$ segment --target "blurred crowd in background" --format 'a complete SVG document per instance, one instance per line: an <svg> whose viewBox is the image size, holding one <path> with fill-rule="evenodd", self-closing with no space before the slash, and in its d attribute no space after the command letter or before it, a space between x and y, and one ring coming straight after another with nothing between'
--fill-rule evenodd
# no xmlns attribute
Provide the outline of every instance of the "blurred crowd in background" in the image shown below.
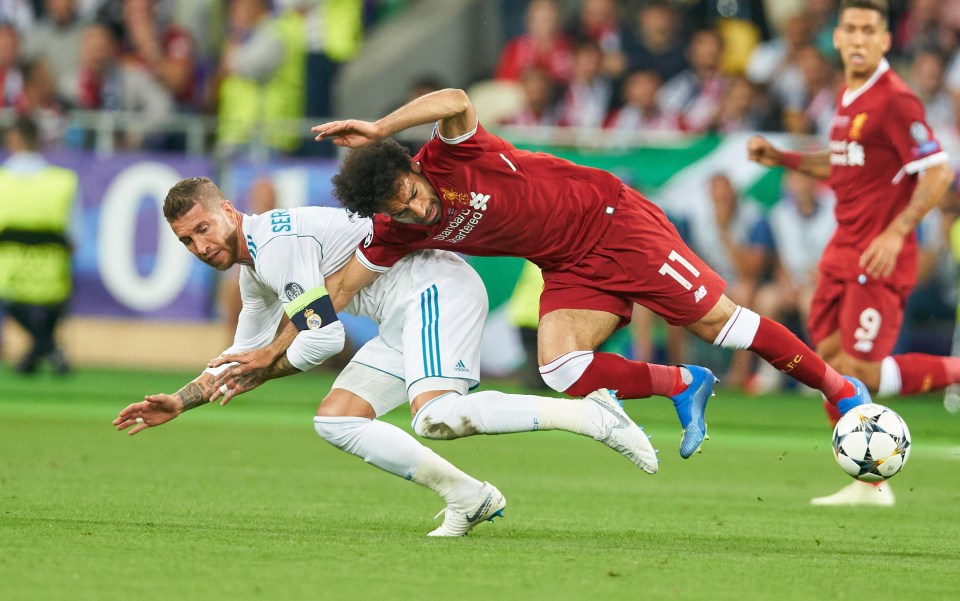
<svg viewBox="0 0 960 601"><path fill-rule="evenodd" d="M262 116L279 120L333 115L330 92L340 65L358 55L364 36L417 0L1 0L0 5L0 106L40 120L46 143L83 146L83 135L71 139L64 115L68 109L128 111L140 115L123 145L178 149L178 140L150 134L171 113L217 115L221 143L243 144L249 124ZM698 133L761 130L825 135L840 81L839 64L832 42L837 0L488 0L499 3L503 44L490 80L510 84L496 89L503 107L496 118L506 124ZM891 27L895 39L889 58L926 104L929 121L947 145L956 137L957 94L960 89L960 0L892 0ZM281 152L299 152L301 137L282 128L271 133L271 146ZM446 85L424 66L424 76L410 83L410 90L422 91ZM403 91L383 91L400 99Z"/></svg>
<svg viewBox="0 0 960 601"><path fill-rule="evenodd" d="M184 152L188 133L162 126L179 115L214 120L204 148L230 151L265 144L272 156L324 154L303 130L304 118L359 117L333 102L337 78L344 65L362 53L364 38L418 4L418 0L0 0L0 117L29 116L39 125L40 147L88 149L94 145L90 124L97 114L120 113L127 120L111 142L116 149ZM466 87L490 127L585 128L607 136L621 131L688 136L756 131L802 134L823 148L843 77L831 37L837 18L837 0L486 0L498 4L501 46L491 71L475 82L446 82L425 64L405 89L382 91L395 102L450 85ZM831 192L797 173L785 177L781 200L770 209L741 195L727 175L717 172L703 190L706 206L676 221L692 247L731 283L730 297L767 314L802 326L819 255L834 227ZM958 148L957 112L960 108L960 0L891 0L892 64L925 103L928 121L947 150ZM951 252L951 230L957 215L955 193L921 225L921 282L908 310L903 346L949 354L950 334L942 326L953 321L957 288L956 261ZM664 346L674 362L684 358L682 340L663 343L649 339L649 317L638 311L634 353L648 356ZM733 363L728 384L745 384L757 376L747 361ZM931 318L939 325L927 332L922 329Z"/></svg>

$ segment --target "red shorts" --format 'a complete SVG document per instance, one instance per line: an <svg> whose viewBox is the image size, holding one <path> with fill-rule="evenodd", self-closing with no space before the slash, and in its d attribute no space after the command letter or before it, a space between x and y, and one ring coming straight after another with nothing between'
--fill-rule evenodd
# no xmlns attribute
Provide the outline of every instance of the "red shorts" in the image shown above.
<svg viewBox="0 0 960 601"><path fill-rule="evenodd" d="M903 319L904 307L909 290L893 287L887 284L871 281L861 284L855 281L837 279L821 274L812 300L808 328L814 347L839 330L843 350L853 357L863 360L878 361L890 355L898 338Z"/></svg>
<svg viewBox="0 0 960 601"><path fill-rule="evenodd" d="M556 309L587 309L607 312L620 316L620 327L630 322L634 302L647 307L673 325L688 325L699 320L717 304L726 287L726 282L689 249L661 210L635 190L625 186L621 190L616 208L610 223L597 245L574 266L560 270L543 270L544 287L540 300L540 317Z"/></svg>

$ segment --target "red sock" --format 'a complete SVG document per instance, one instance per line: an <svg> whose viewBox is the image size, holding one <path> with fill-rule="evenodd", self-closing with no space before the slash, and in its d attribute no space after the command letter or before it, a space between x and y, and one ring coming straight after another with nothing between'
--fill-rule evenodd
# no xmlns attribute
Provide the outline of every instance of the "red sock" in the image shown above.
<svg viewBox="0 0 960 601"><path fill-rule="evenodd" d="M585 396L591 392L600 388L609 388L615 390L620 398L629 399L644 398L654 395L672 396L682 391L685 386L682 382L679 367L664 366L628 360L617 354L595 352L591 363L582 375L565 393L572 396Z"/></svg>
<svg viewBox="0 0 960 601"><path fill-rule="evenodd" d="M750 349L782 372L810 387L821 391L832 403L855 393L854 387L837 372L829 366L811 349L785 327L779 323L761 316L759 326Z"/></svg>
<svg viewBox="0 0 960 601"><path fill-rule="evenodd" d="M900 371L901 381L901 393L906 395L927 392L931 390L938 390L944 388L957 380L951 377L948 362L952 361L956 362L957 358L948 358L939 356L915 353L896 355L892 357L897 364Z"/></svg>
<svg viewBox="0 0 960 601"><path fill-rule="evenodd" d="M832 426L835 426L842 416L837 406L833 403L831 401L825 400L823 404L824 409L827 414L828 420Z"/></svg>

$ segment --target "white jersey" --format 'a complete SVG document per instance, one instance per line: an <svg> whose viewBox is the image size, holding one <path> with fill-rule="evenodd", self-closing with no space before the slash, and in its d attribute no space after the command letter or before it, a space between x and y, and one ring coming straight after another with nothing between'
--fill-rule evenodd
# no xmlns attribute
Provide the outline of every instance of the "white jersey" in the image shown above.
<svg viewBox="0 0 960 601"><path fill-rule="evenodd" d="M355 296L344 312L370 318L378 323L379 335L361 348L353 360L401 382L390 391L373 390L359 378L342 377L338 386L355 392L374 404L378 414L405 400L405 392L413 396L425 390L470 388L479 382L479 352L483 325L487 312L487 297L480 277L461 259L449 251L425 250L409 254ZM325 278L338 271L350 260L359 244L373 231L370 219L353 217L343 209L306 207L271 211L262 215L244 216L242 231L254 265L241 268L240 286L243 305L233 345L225 353L234 353L259 348L272 342L284 311L323 287ZM337 321L318 329L302 329L286 353L293 366L305 371L343 348L344 327Z"/></svg>
<svg viewBox="0 0 960 601"><path fill-rule="evenodd" d="M233 353L262 347L272 341L284 310L294 299L313 290L322 289L326 277L337 271L349 260L358 244L372 231L369 219L351 217L344 209L305 207L276 210L259 215L243 216L242 232L254 266L241 266L240 287L243 306L238 322L234 343L226 352ZM337 323L328 332L322 332L329 344L343 346L343 326ZM300 369L312 367L302 363L294 365Z"/></svg>

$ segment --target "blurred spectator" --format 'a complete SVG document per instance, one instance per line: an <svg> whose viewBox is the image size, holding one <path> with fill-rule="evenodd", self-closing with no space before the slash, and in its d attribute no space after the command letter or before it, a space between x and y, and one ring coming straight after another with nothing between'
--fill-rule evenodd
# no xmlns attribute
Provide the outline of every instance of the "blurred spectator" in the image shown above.
<svg viewBox="0 0 960 601"><path fill-rule="evenodd" d="M193 54L196 61L199 81L205 82L215 68L225 40L227 25L227 16L226 3L221 0L175 0L172 12L172 21L187 31L192 41Z"/></svg>
<svg viewBox="0 0 960 601"><path fill-rule="evenodd" d="M805 329L809 314L812 295L818 276L818 263L825 247L836 227L833 209L835 199L829 187L820 185L815 179L791 169L784 174L784 195L771 210L768 218L773 238L777 260L773 279L759 288L754 299L754 307L760 314L785 324L796 323L799 329ZM767 369L768 364L762 363L746 387L751 394L761 394L777 389L782 385L784 376L774 369Z"/></svg>
<svg viewBox="0 0 960 601"><path fill-rule="evenodd" d="M289 8L272 18L268 0L232 0L229 7L230 35L222 56L218 108L219 118L218 141L226 148L235 150L260 140L270 150L290 153L300 147L304 139L298 120L305 116L305 94L307 41L302 8Z"/></svg>
<svg viewBox="0 0 960 601"><path fill-rule="evenodd" d="M680 121L677 115L663 111L658 102L658 92L661 85L661 79L654 70L632 72L625 80L622 90L624 105L612 112L607 123L608 128L623 131L680 131Z"/></svg>
<svg viewBox="0 0 960 601"><path fill-rule="evenodd" d="M669 80L687 68L687 58L683 40L680 34L678 17L674 9L664 1L654 0L643 5L636 13L634 27L628 28L624 40L624 48L628 71L651 70L657 73L663 81Z"/></svg>
<svg viewBox="0 0 960 601"><path fill-rule="evenodd" d="M833 33L838 21L838 11L837 0L807 0L806 7L811 27L813 43L822 55L830 59L837 56L837 52L833 44Z"/></svg>
<svg viewBox="0 0 960 601"><path fill-rule="evenodd" d="M904 312L904 324L895 352L923 352L947 355L951 353L952 332L951 328L956 314L958 273L957 264L952 255L950 239L951 230L958 216L954 191L941 206L929 212L917 227L918 241L918 272L917 285L907 300Z"/></svg>
<svg viewBox="0 0 960 601"><path fill-rule="evenodd" d="M577 39L589 39L597 44L602 54L601 71L606 77L617 78L623 74L626 68L626 60L623 50L623 35L616 0L583 0L580 8L579 17L572 38Z"/></svg>
<svg viewBox="0 0 960 601"><path fill-rule="evenodd" d="M771 101L784 112L798 115L804 111L805 88L802 74L797 64L797 56L800 50L812 44L812 26L809 16L804 12L796 12L783 23L779 36L759 45L750 57L747 65L746 76L753 84L765 86L767 93L771 95Z"/></svg>
<svg viewBox="0 0 960 601"><path fill-rule="evenodd" d="M159 15L154 0L122 0L122 12L126 47L132 59L144 67L160 83L165 87L181 107L194 108L197 103L195 80L195 58L192 39L186 30L174 24L170 14Z"/></svg>
<svg viewBox="0 0 960 601"><path fill-rule="evenodd" d="M958 32L950 28L943 18L943 0L910 0L907 11L896 27L890 27L893 32L893 53L904 57L911 58L918 52L922 50L935 50L945 54L951 53L958 47Z"/></svg>
<svg viewBox="0 0 960 601"><path fill-rule="evenodd" d="M331 103L333 83L341 64L355 57L359 51L363 35L363 14L364 4L362 0L283 0L287 5L308 9L306 25L308 40L307 71L310 75L307 79L305 115L317 117L330 117L332 113Z"/></svg>
<svg viewBox="0 0 960 601"><path fill-rule="evenodd" d="M34 373L43 361L48 362L57 374L65 374L70 370L66 360L54 340L55 329L66 308L72 289L70 260L71 245L67 237L72 205L78 192L77 174L67 169L51 166L39 153L39 134L36 124L28 118L18 117L4 135L4 145L10 155L0 170L0 302L8 315L23 327L32 339L32 347L14 368L22 374Z"/></svg>
<svg viewBox="0 0 960 601"><path fill-rule="evenodd" d="M659 100L664 110L680 115L683 129L692 133L702 133L713 125L726 87L726 79L719 71L719 61L722 51L722 41L718 33L711 29L702 29L693 35L687 53L690 67L666 82L660 89Z"/></svg>
<svg viewBox="0 0 960 601"><path fill-rule="evenodd" d="M19 35L14 26L0 22L0 108L12 107L22 89L22 75L18 66L19 52Z"/></svg>
<svg viewBox="0 0 960 601"><path fill-rule="evenodd" d="M39 125L41 145L45 147L59 146L69 125L65 113L65 107L57 95L55 78L50 68L44 59L36 59L25 63L23 70L23 83L22 92L15 103L15 109L18 115L31 118Z"/></svg>
<svg viewBox="0 0 960 601"><path fill-rule="evenodd" d="M76 10L75 0L44 0L45 14L33 27L24 41L23 58L30 60L43 58L51 70L56 82L78 68L78 50L80 46L84 26L80 19Z"/></svg>
<svg viewBox="0 0 960 601"><path fill-rule="evenodd" d="M796 67L801 75L803 99L797 106L784 111L782 117L783 126L788 132L816 134L823 139L828 139L836 104L838 92L839 74L815 46L810 45L799 49L795 57Z"/></svg>
<svg viewBox="0 0 960 601"><path fill-rule="evenodd" d="M711 130L721 133L731 133L761 129L767 120L764 110L759 104L757 95L752 84L743 77L736 77L731 79L728 88L721 101Z"/></svg>
<svg viewBox="0 0 960 601"><path fill-rule="evenodd" d="M96 24L87 27L84 31L79 52L80 56L78 70L68 75L61 85L64 96L74 105L82 109L123 111L136 114L136 119L129 122L126 131L119 141L121 147L136 148L143 146L146 136L157 130L173 111L173 100L169 92L140 67L119 61L117 41L108 27ZM154 133L151 140L157 137Z"/></svg>
<svg viewBox="0 0 960 601"><path fill-rule="evenodd" d="M944 64L940 54L931 50L921 50L915 53L910 69L909 80L912 89L924 105L927 122L936 132L939 140L947 148L956 147L958 140L958 124L956 118L957 114L954 96L947 91L944 81Z"/></svg>
<svg viewBox="0 0 960 601"><path fill-rule="evenodd" d="M526 33L509 41L501 52L495 75L496 79L519 80L526 69L535 66L544 69L556 83L566 83L570 78L572 67L572 43L563 31L558 6L553 0L531 0L525 14Z"/></svg>
<svg viewBox="0 0 960 601"><path fill-rule="evenodd" d="M555 101L556 91L549 74L543 69L536 67L531 67L523 73L520 83L522 91L523 104L520 110L506 119L503 124L523 126L552 126L557 124L558 118Z"/></svg>
<svg viewBox="0 0 960 601"><path fill-rule="evenodd" d="M569 127L598 128L602 126L610 108L613 95L613 82L601 73L602 55L599 45L591 40L586 40L578 43L573 56L573 69L571 78L561 98L559 109L559 125Z"/></svg>
<svg viewBox="0 0 960 601"><path fill-rule="evenodd" d="M31 0L0 0L0 22L12 25L20 35L26 35L32 28L35 18L34 7Z"/></svg>
<svg viewBox="0 0 960 601"><path fill-rule="evenodd" d="M690 235L690 246L699 256L710 257L710 265L728 284L726 295L736 303L743 306L752 306L754 294L769 271L773 257L773 241L769 226L759 206L754 202L741 198L727 174L717 173L709 179L706 202L693 208L689 215ZM749 351L737 351L725 381L729 386L743 386L751 369L752 355Z"/></svg>

